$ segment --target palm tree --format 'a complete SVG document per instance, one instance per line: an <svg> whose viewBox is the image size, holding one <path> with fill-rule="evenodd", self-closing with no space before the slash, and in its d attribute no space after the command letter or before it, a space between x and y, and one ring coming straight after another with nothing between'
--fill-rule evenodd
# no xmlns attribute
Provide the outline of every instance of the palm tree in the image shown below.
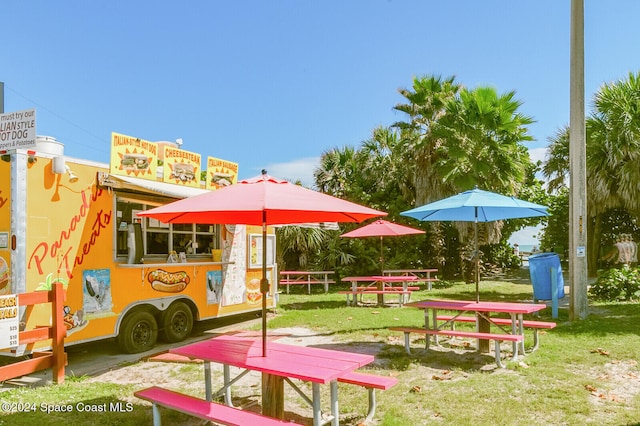
<svg viewBox="0 0 640 426"><path fill-rule="evenodd" d="M453 77L444 80L439 77L429 76L414 80L413 91L405 90L399 91L410 103L397 105L396 110L409 114L409 121L395 124L403 130L407 146L406 152L415 159L414 173L415 177L416 205L436 200L479 185L485 189L516 195L524 184L527 170L531 166L527 150L521 143L533 139L527 133L527 127L534 120L518 112L521 103L515 99L515 91L498 95L494 88L482 87L469 91L455 82ZM492 224L484 232L488 240L494 240L500 236L498 224ZM442 243L444 230L436 228L435 241ZM467 225L458 227L462 237L467 235Z"/></svg>
<svg viewBox="0 0 640 426"><path fill-rule="evenodd" d="M596 177L603 193L597 192L598 201L615 199L608 204L613 205L617 204L635 214L640 214L640 73L635 74L629 73L628 79L612 83L604 84L595 95L594 104L595 108L591 125L591 130L593 141L597 147L597 151L593 152L591 160L595 162L598 170L603 169L609 172L608 177L598 173Z"/></svg>
<svg viewBox="0 0 640 426"><path fill-rule="evenodd" d="M473 90L461 89L459 98L448 103L447 108L448 112L439 124L438 132L446 142L439 147L439 160L437 168L443 180L460 190L471 189L476 184L486 189L516 195L524 184L526 172L530 164L528 152L521 142L533 140L527 133L529 124L533 123L532 119L518 112L521 103L514 99L515 91L499 95L493 88L481 87Z"/></svg>
<svg viewBox="0 0 640 426"><path fill-rule="evenodd" d="M407 167L405 148L398 129L381 127L377 127L372 133L372 137L362 143L358 153L358 165L362 178L362 183L367 185L360 188L363 192L364 199L370 206L374 205L388 212L390 216L397 218L399 212L412 206L407 200L412 201L414 196L413 176L411 167Z"/></svg>
<svg viewBox="0 0 640 426"><path fill-rule="evenodd" d="M628 79L603 85L594 96L593 111L586 121L587 157L586 161L588 182L587 203L590 220L590 231L588 235L588 266L590 275L595 276L602 237L605 232L603 225L611 214L619 215L619 210L627 211L637 218L640 214L640 74L630 73ZM569 129L565 127L557 132L550 140L551 144L543 172L550 181L550 189L558 189L564 185L569 172Z"/></svg>
<svg viewBox="0 0 640 426"><path fill-rule="evenodd" d="M358 165L356 159L357 151L352 147L348 146L342 149L334 148L324 152L321 156L319 167L314 172L314 180L316 185L320 191L338 197L344 197L356 174Z"/></svg>
<svg viewBox="0 0 640 426"><path fill-rule="evenodd" d="M551 192L557 192L566 187L569 180L569 129L567 125L562 128L557 130L555 134L548 138L549 146L546 158L542 168L542 172L547 181L548 187Z"/></svg>
<svg viewBox="0 0 640 426"><path fill-rule="evenodd" d="M393 125L403 130L403 140L406 145L405 151L410 157L405 164L414 178L415 196L415 204L420 205L436 200L450 194L451 189L438 173L436 166L440 159L438 155L440 146L445 143L438 134L438 126L448 113L447 105L454 100L462 86L455 82L455 77L442 78L441 76L429 75L422 77L413 78L412 90L406 89L399 89L399 93L406 98L407 103L395 105L394 109L407 114L409 120L396 123Z"/></svg>
<svg viewBox="0 0 640 426"><path fill-rule="evenodd" d="M277 248L278 263L281 269L296 270L309 268L308 266L323 247L325 241L327 240L329 231L318 228L310 228L292 225L277 227L276 233L278 241Z"/></svg>

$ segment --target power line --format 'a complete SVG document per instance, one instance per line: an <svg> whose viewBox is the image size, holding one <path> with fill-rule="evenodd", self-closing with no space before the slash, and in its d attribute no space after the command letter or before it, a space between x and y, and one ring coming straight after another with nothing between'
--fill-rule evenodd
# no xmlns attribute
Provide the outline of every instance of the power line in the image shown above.
<svg viewBox="0 0 640 426"><path fill-rule="evenodd" d="M11 92L33 104L38 107L46 111L55 117L73 126L99 141L107 143L107 147L110 143L110 142L86 129L80 125L66 118L47 107L36 101L22 94L11 87L5 84L5 85ZM100 149L92 144L84 144L80 142L75 141L71 140L65 140L65 143L69 142L77 144L85 148L88 148L98 152L103 152L106 150Z"/></svg>

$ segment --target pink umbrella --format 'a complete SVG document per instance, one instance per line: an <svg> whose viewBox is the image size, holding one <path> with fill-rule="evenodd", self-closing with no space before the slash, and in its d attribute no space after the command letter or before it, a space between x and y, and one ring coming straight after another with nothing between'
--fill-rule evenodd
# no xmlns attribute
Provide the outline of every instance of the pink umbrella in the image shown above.
<svg viewBox="0 0 640 426"><path fill-rule="evenodd" d="M376 221L341 235L341 237L355 238L360 237L367 237L380 236L380 259L382 271L384 271L383 242L383 237L388 236L399 236L417 234L424 234L426 231L398 224L384 220L376 220Z"/></svg>
<svg viewBox="0 0 640 426"><path fill-rule="evenodd" d="M262 321L263 355L266 354L266 295L269 289L266 264L267 245L266 230L268 225L294 224L312 222L360 222L367 219L388 214L382 212L293 184L270 176L263 170L262 175L200 195L184 199L142 212L138 216L152 217L166 223L229 224L262 225L263 233L261 294L262 292Z"/></svg>

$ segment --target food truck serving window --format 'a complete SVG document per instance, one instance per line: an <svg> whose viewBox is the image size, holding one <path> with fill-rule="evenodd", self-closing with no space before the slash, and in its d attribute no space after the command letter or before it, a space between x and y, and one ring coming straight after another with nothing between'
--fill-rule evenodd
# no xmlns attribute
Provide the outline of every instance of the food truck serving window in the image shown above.
<svg viewBox="0 0 640 426"><path fill-rule="evenodd" d="M170 252L183 253L188 257L206 257L210 259L211 251L221 247L221 238L220 225L186 224L167 224L152 218L142 218L137 216L138 212L163 204L157 197L133 196L128 195L124 196L116 196L116 253L118 260L125 260L129 252L129 224L139 224L141 230L144 258L155 258L159 261L164 261Z"/></svg>

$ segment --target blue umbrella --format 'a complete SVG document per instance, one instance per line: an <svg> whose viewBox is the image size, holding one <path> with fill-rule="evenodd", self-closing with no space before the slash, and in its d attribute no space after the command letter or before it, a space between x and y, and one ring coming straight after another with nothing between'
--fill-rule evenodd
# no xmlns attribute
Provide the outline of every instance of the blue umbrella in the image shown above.
<svg viewBox="0 0 640 426"><path fill-rule="evenodd" d="M475 188L447 198L400 213L402 215L411 217L423 221L459 221L474 222L474 234L476 270L476 298L479 302L479 265L477 233L477 222L490 222L499 220L531 217L548 216L547 207L515 198Z"/></svg>

